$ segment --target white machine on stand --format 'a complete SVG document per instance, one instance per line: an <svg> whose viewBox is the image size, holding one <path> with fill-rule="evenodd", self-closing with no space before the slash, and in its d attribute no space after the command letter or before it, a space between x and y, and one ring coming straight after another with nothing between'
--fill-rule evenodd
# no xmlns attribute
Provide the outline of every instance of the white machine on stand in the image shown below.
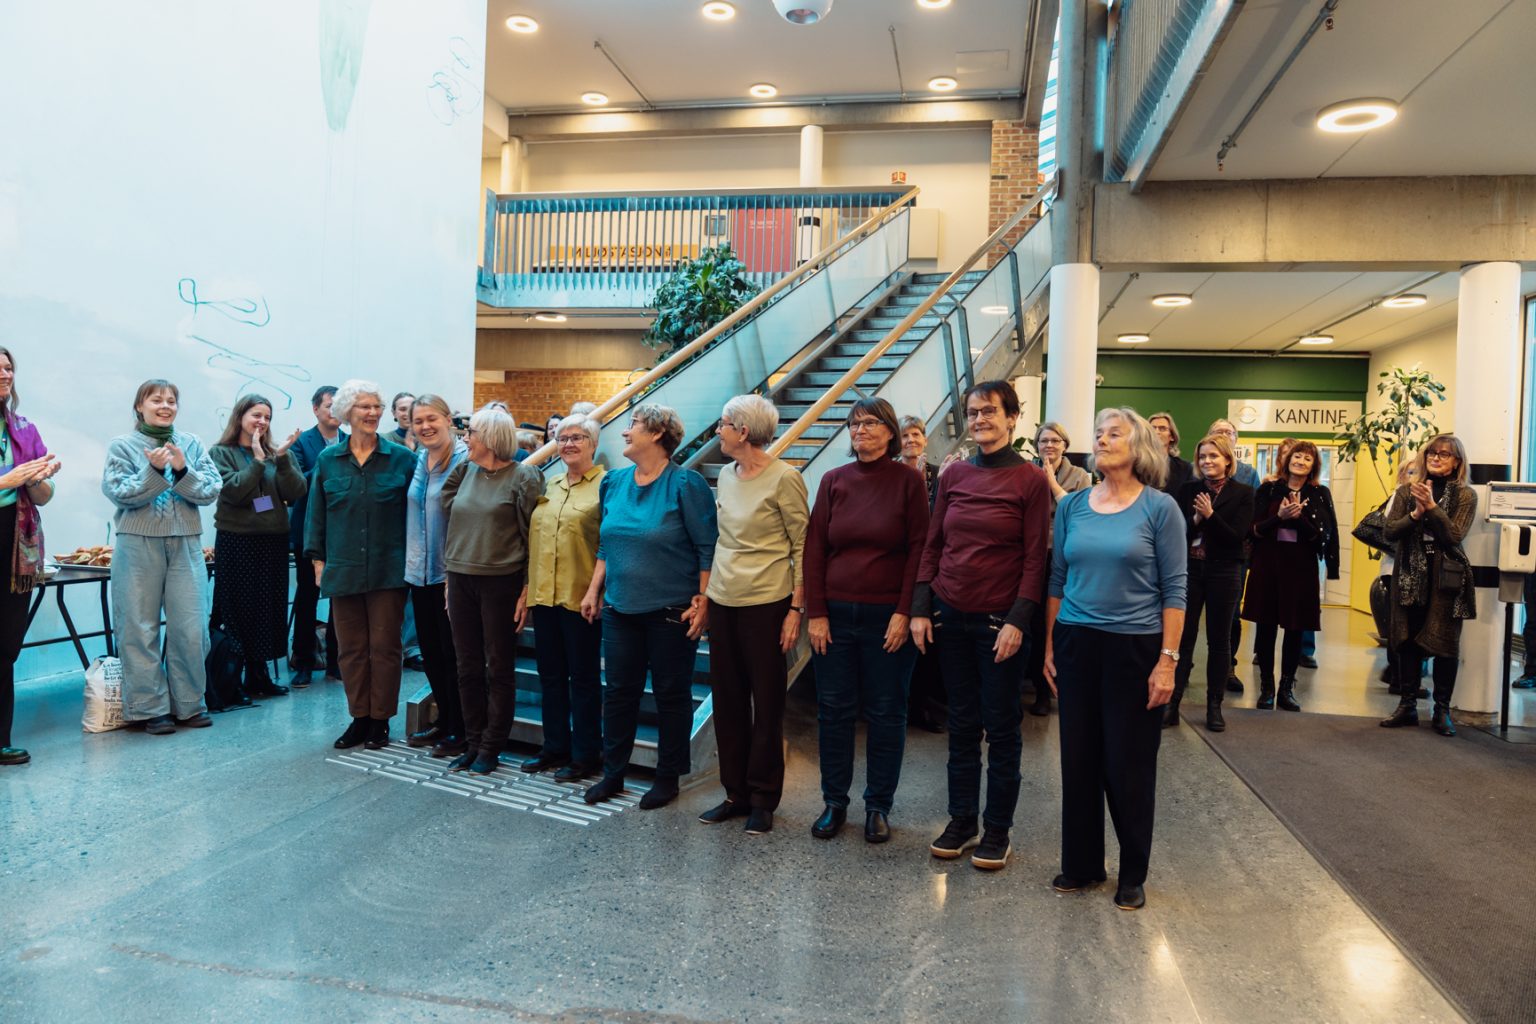
<svg viewBox="0 0 1536 1024"><path fill-rule="evenodd" d="M1514 607L1524 601L1526 578L1536 573L1536 483L1494 482L1489 484L1487 521L1499 527L1498 567L1499 571L1499 600L1505 603L1501 692L1500 733L1508 734ZM1533 652L1526 652L1528 659Z"/></svg>

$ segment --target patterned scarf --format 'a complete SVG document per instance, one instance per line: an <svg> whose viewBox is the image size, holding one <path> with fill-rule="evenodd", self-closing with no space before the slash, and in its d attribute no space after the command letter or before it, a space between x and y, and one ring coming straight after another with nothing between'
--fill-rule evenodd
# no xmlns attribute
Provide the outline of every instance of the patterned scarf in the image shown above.
<svg viewBox="0 0 1536 1024"><path fill-rule="evenodd" d="M16 488L16 527L11 562L11 592L18 594L31 593L43 569L44 540L41 525L41 516L26 487ZM18 417L7 407L4 412L6 430L11 439L14 465L33 460L47 454L35 427Z"/></svg>

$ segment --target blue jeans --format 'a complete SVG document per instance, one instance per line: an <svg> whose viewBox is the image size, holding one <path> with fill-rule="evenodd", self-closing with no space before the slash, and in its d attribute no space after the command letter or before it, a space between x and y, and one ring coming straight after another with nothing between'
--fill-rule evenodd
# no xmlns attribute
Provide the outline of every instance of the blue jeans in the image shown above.
<svg viewBox="0 0 1536 1024"><path fill-rule="evenodd" d="M602 755L601 725L602 699L600 658L602 637L602 622L589 623L577 612L561 607L533 606L532 616L537 638L535 653L541 688L543 739L541 754L552 757L568 757L580 764L596 767Z"/></svg>
<svg viewBox="0 0 1536 1024"><path fill-rule="evenodd" d="M981 816L986 827L1010 829L1020 790L1022 742L1020 727L1022 712L1019 681L1020 667L1027 660L1032 638L1025 635L1018 653L998 664L992 648L1004 623L1002 614L962 613L935 596L932 619L948 701L949 756L948 765L949 813L951 817L976 817L980 803L982 736L988 743L986 808Z"/></svg>
<svg viewBox="0 0 1536 1024"><path fill-rule="evenodd" d="M117 534L110 583L116 647L122 663L124 718L129 721L141 721L167 714L183 720L205 710L208 611L204 597L208 576L199 536L159 537ZM166 626L163 670L161 654L160 629L162 609Z"/></svg>
<svg viewBox="0 0 1536 1024"><path fill-rule="evenodd" d="M698 641L687 637L687 626L680 618L686 607L664 608L636 614L621 613L609 605L603 612L603 646L607 684L603 699L603 769L606 776L624 776L630 761L637 728L640 702L649 670L658 718L658 748L657 777L675 779L690 772L690 740L693 716L691 687Z"/></svg>
<svg viewBox="0 0 1536 1024"><path fill-rule="evenodd" d="M847 808L854 764L856 718L861 703L867 719L866 784L863 796L866 810L890 813L899 780L904 750L908 689L918 652L910 639L893 654L882 649L886 630L896 605L835 602L828 602L830 641L826 655L812 654L817 688L819 751L823 798L828 805Z"/></svg>

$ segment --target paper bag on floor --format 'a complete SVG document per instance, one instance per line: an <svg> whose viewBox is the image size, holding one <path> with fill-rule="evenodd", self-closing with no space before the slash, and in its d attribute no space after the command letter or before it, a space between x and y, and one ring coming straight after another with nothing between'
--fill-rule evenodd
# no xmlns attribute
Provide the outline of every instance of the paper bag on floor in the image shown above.
<svg viewBox="0 0 1536 1024"><path fill-rule="evenodd" d="M98 733L120 729L125 726L121 693L122 669L120 660L115 657L98 657L93 660L85 672L83 730L90 733Z"/></svg>

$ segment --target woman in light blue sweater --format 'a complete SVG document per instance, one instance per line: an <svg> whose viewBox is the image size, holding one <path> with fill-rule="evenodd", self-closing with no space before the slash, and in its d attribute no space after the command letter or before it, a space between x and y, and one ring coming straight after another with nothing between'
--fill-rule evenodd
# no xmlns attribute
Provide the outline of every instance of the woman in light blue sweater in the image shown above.
<svg viewBox="0 0 1536 1024"><path fill-rule="evenodd" d="M212 725L204 705L207 636L204 594L207 577L203 553L200 507L216 502L222 488L221 474L197 437L174 429L179 391L170 381L155 379L142 383L134 399L136 430L113 439L109 446L101 489L116 507L114 530L116 537L110 586L117 651L122 663L124 716L130 726L158 735L174 732L176 725L196 728ZM167 628L163 670L159 626L163 613Z"/></svg>

